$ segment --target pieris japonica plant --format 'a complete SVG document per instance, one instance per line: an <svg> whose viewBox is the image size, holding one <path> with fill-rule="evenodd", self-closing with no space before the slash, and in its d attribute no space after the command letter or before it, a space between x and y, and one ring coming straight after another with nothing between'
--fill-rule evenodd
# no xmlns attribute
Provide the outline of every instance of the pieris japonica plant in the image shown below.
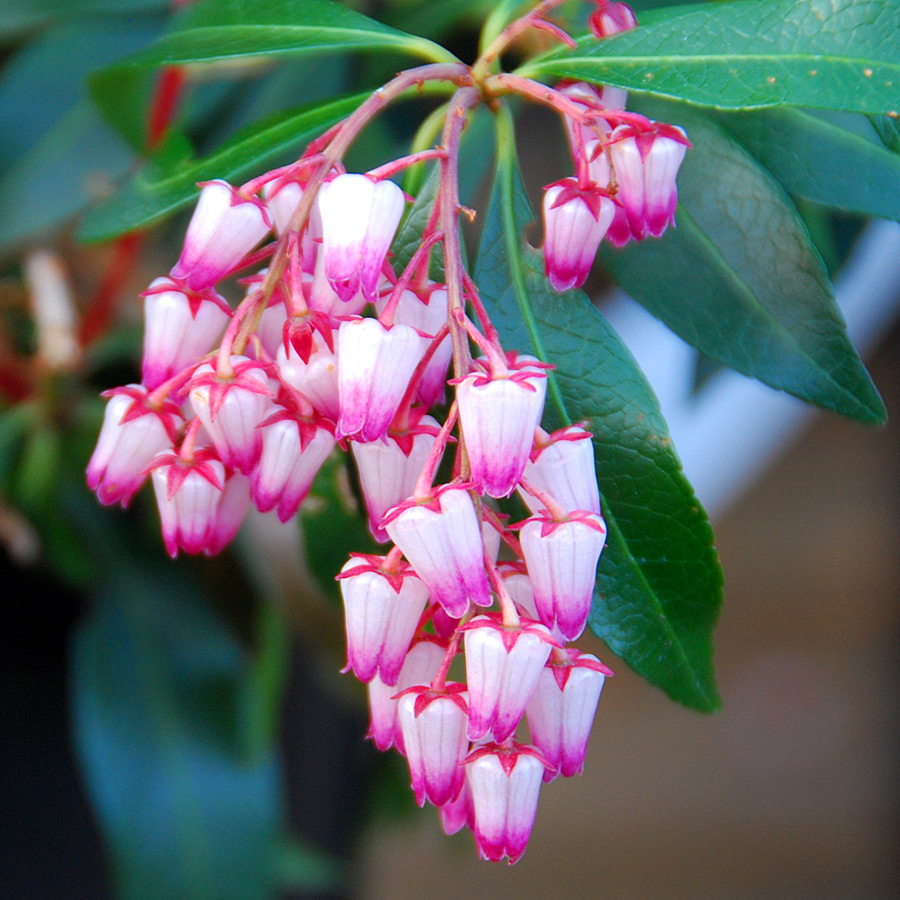
<svg viewBox="0 0 900 900"><path fill-rule="evenodd" d="M446 833L469 829L483 859L516 863L527 849L543 784L582 773L594 718L614 656L683 705L706 712L720 707L712 666L712 633L721 605L722 577L707 516L686 479L651 388L595 301L615 281L708 358L833 411L870 424L884 421L884 405L848 339L822 259L825 208L897 218L899 191L900 9L890 0L738 0L652 10L609 0L461 3L487 12L474 53L463 60L442 45L439 25L388 2L386 25L332 0L202 0L185 3L166 34L137 54L94 74L90 85L97 105L146 161L79 223L84 240L117 239L115 265L134 256L138 231L179 210L191 211L173 249L142 283L143 349L131 383L111 388L85 477L102 505L129 507L147 484L168 556L212 556L227 550L248 516L304 525L311 565L342 598L347 673L365 684L371 742L403 756L416 803L433 806ZM315 98L321 56L374 53L360 70L363 90L254 118L204 157L194 158L176 115L200 84L226 76L270 77L266 63L316 56L304 83ZM99 812L114 842L126 842L106 791ZM86 314L85 346L105 329L101 300ZM883 190L865 192L849 173L864 167ZM95 783L105 772L94 750L83 752ZM518 165L526 155L539 180L526 184ZM516 120L527 110L540 110L538 127Z"/></svg>

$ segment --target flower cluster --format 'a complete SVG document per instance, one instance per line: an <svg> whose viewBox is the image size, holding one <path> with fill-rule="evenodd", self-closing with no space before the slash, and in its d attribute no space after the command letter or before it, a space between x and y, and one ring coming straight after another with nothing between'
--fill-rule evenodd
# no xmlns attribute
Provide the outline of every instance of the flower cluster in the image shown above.
<svg viewBox="0 0 900 900"><path fill-rule="evenodd" d="M204 184L177 263L146 290L142 382L110 391L104 424L86 476L102 503L126 506L145 480L152 478L168 553L218 553L234 535L251 503L285 522L297 512L323 462L339 447L353 456L372 534L385 555L352 555L339 574L346 624L348 669L369 686L370 736L382 751L394 746L407 758L417 802L436 805L448 833L468 825L484 858L516 862L528 842L542 782L580 773L599 695L609 671L596 657L566 645L580 637L589 619L597 566L606 538L590 434L578 424L548 434L541 425L550 364L503 347L462 260L458 242L459 203L454 164L466 111L482 99L467 69L434 66L427 76L460 82L447 116L442 146L358 175L343 171L340 154L370 114L367 105L309 147L297 162L236 187L219 180ZM551 92L569 132L580 176L548 187L545 204L547 271L560 291L583 281L604 232L617 242L663 232L674 210L674 173L686 142L672 130L623 112L624 97L583 84ZM440 160L442 185L416 251L403 268L389 252L407 200L389 175L427 157ZM233 311L219 292L219 283L246 269L245 297ZM508 524L497 503L517 493L531 514L519 524ZM445 280L429 279L431 250L442 243ZM435 483L441 460L455 449L449 481ZM624 19L619 3L614 8L598 26L608 32ZM397 90L427 77L416 69L388 85ZM379 109L390 92L386 87L371 105ZM532 87L509 83L527 97Z"/></svg>

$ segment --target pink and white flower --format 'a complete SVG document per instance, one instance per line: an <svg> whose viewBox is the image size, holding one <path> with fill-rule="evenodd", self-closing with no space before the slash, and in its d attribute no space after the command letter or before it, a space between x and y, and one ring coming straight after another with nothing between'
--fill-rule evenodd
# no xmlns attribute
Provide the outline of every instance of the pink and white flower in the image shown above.
<svg viewBox="0 0 900 900"><path fill-rule="evenodd" d="M377 674L386 686L396 685L419 621L428 600L428 589L407 564L401 563L394 572L385 568L385 557L353 556L342 568L339 578L344 607L348 658L348 666L361 681L370 682Z"/></svg>
<svg viewBox="0 0 900 900"><path fill-rule="evenodd" d="M124 509L146 480L147 474L146 467L156 454L172 447L178 430L184 422L175 405L165 400L158 408L147 403L148 390L137 384L106 391L103 396L109 397L98 441L87 467L86 480L91 490L96 492L101 504L108 505L119 502Z"/></svg>
<svg viewBox="0 0 900 900"><path fill-rule="evenodd" d="M285 382L305 397L321 415L336 423L340 415L340 405L338 383L338 374L337 347L332 350L318 331L312 331L312 351L307 362L303 361L293 346L289 343L287 349L282 345L276 354L276 363L281 375Z"/></svg>
<svg viewBox="0 0 900 900"><path fill-rule="evenodd" d="M239 267L246 255L256 247L271 230L269 215L262 201L257 198L242 195L237 188L220 179L201 184L201 194L187 230L182 254L170 273L173 278L183 282L190 291L204 291Z"/></svg>
<svg viewBox="0 0 900 900"><path fill-rule="evenodd" d="M544 781L550 781L560 773L566 777L581 774L594 717L605 679L614 674L593 655L582 653L574 648L567 648L558 660L552 659L541 673L536 688L525 707L533 742L550 765L543 775Z"/></svg>
<svg viewBox="0 0 900 900"><path fill-rule="evenodd" d="M375 182L363 174L343 174L322 185L318 197L322 226L322 247L326 276L336 292L346 303L360 290L367 301L374 302L382 268L405 206L404 194L397 185L389 181Z"/></svg>
<svg viewBox="0 0 900 900"><path fill-rule="evenodd" d="M534 433L542 414L546 390L546 374L537 358L522 356L510 361L508 373L474 372L461 379L457 386L457 399L461 424L471 468L471 479L478 490L495 498L506 497L512 493L521 477L533 445Z"/></svg>
<svg viewBox="0 0 900 900"><path fill-rule="evenodd" d="M524 477L528 483L549 494L567 512L583 510L599 514L601 510L594 460L594 451L590 433L576 425L562 429L537 442L525 467ZM532 513L539 513L546 508L541 500L520 487L519 494Z"/></svg>
<svg viewBox="0 0 900 900"><path fill-rule="evenodd" d="M449 484L437 489L429 502L422 503L411 500L397 506L384 517L383 526L392 540L401 550L430 590L432 599L440 604L451 617L460 618L468 610L470 601L480 606L489 606L492 602L484 564L484 548L481 529L472 500L465 485Z"/></svg>

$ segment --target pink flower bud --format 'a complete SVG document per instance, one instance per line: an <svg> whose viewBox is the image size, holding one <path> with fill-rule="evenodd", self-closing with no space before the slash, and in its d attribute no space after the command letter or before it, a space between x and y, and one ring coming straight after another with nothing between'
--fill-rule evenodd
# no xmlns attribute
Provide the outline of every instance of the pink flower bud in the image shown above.
<svg viewBox="0 0 900 900"><path fill-rule="evenodd" d="M403 435L402 443L390 431L380 440L362 443L353 440L351 446L368 515L369 529L378 542L388 541L388 536L382 525L382 519L387 511L412 496L418 478L427 461L440 427L436 420L429 416L424 416L419 423Z"/></svg>
<svg viewBox="0 0 900 900"><path fill-rule="evenodd" d="M525 467L524 478L537 488L549 494L567 511L586 510L593 513L601 513L591 434L578 426L571 426L551 434L546 442L536 445ZM520 487L519 494L532 513L541 513L545 508L544 503Z"/></svg>
<svg viewBox="0 0 900 900"><path fill-rule="evenodd" d="M478 605L489 606L492 602L484 565L484 550L481 529L472 500L465 486L450 484L438 489L430 503L405 502L386 514L383 524L391 539L401 550L429 589L433 600L439 603L452 618L460 618L468 609L470 600Z"/></svg>
<svg viewBox="0 0 900 900"><path fill-rule="evenodd" d="M402 734L397 721L397 704L396 695L408 688L417 685L428 685L434 679L445 657L447 648L445 644L434 638L426 637L415 642L408 651L395 686L386 685L377 674L367 685L370 713L370 724L367 736L371 738L379 750L387 751L393 744L402 755L404 751Z"/></svg>
<svg viewBox="0 0 900 900"><path fill-rule="evenodd" d="M262 448L260 457L252 476L252 499L262 513L276 508L280 521L285 522L294 516L308 494L317 473L334 448L335 440L330 428L300 419L285 411L276 413L260 424L259 429L262 435Z"/></svg>
<svg viewBox="0 0 900 900"><path fill-rule="evenodd" d="M640 131L635 126L623 125L615 129L610 137L609 150L617 185L617 199L622 203L632 235L638 241L649 235L660 237L670 223L674 224L677 196L676 176L689 144L683 130L678 127L653 123L651 130Z"/></svg>
<svg viewBox="0 0 900 900"><path fill-rule="evenodd" d="M466 761L467 781L471 796L475 840L482 858L493 861L508 857L510 865L518 861L525 851L534 822L545 763L533 747L517 745L510 749L491 744L471 752Z"/></svg>
<svg viewBox="0 0 900 900"><path fill-rule="evenodd" d="M521 547L533 588L535 603L542 623L551 628L555 623L567 640L575 640L584 630L590 610L598 560L606 539L606 527L600 515L582 511L570 514L566 521L556 522L547 515L529 520L522 526L520 537Z"/></svg>
<svg viewBox="0 0 900 900"><path fill-rule="evenodd" d="M282 345L277 352L276 360L280 373L284 381L308 399L318 413L334 422L338 420L340 413L337 355L328 346L317 330L312 335L313 351L305 364L292 346L288 345L287 351Z"/></svg>
<svg viewBox="0 0 900 900"><path fill-rule="evenodd" d="M397 572L388 572L384 570L385 557L354 556L344 566L339 577L344 606L348 654L348 666L361 681L368 682L378 674L384 685L396 685L419 621L428 599L428 589L407 564L402 564Z"/></svg>
<svg viewBox="0 0 900 900"><path fill-rule="evenodd" d="M513 735L555 642L545 626L526 620L516 629L504 626L498 614L479 615L463 626L469 705L468 736L470 740L480 740L492 733L495 741L501 743Z"/></svg>
<svg viewBox="0 0 900 900"><path fill-rule="evenodd" d="M581 188L573 177L548 186L545 190L543 205L545 236L544 250L546 274L555 290L561 292L580 286L587 277L600 243L613 219L615 204L597 187Z"/></svg>
<svg viewBox="0 0 900 900"><path fill-rule="evenodd" d="M364 175L343 174L322 185L318 197L322 226L322 247L327 278L342 300L348 301L361 289L366 300L374 302L380 274L397 227L404 211L405 200L399 187L391 181L374 182Z"/></svg>
<svg viewBox="0 0 900 900"><path fill-rule="evenodd" d="M535 429L541 418L546 390L546 374L535 357L523 356L510 363L510 372L501 376L484 372L470 373L456 385L460 420L471 467L471 479L478 490L495 498L506 497L512 493L522 475L532 447Z"/></svg>
<svg viewBox="0 0 900 900"><path fill-rule="evenodd" d="M462 765L469 747L466 735L466 706L464 685L449 683L443 691L435 691L423 686L408 689L398 700L398 717L412 778L412 786L419 806L423 806L426 799L438 807L453 800L460 794L465 778L465 770Z"/></svg>
<svg viewBox="0 0 900 900"><path fill-rule="evenodd" d="M384 435L395 415L412 376L427 347L427 340L409 326L401 325L385 328L377 319L365 318L342 322L338 333L337 350L339 359L338 380L341 412L337 432L337 437L357 436L360 441L373 441Z"/></svg>
<svg viewBox="0 0 900 900"><path fill-rule="evenodd" d="M231 356L233 376L225 379L219 378L213 366L206 364L199 367L190 381L190 402L195 413L202 422L224 465L250 475L259 458L262 447L262 438L258 426L269 410L271 393L265 371L255 362L243 356Z"/></svg>
<svg viewBox="0 0 900 900"><path fill-rule="evenodd" d="M590 16L588 22L591 31L599 40L637 27L637 19L631 8L623 2L609 2L609 0L597 0L597 8Z"/></svg>
<svg viewBox="0 0 900 900"><path fill-rule="evenodd" d="M536 688L526 706L529 727L533 741L551 767L544 772L543 779L548 782L561 772L566 777L581 774L592 724L599 699L606 677L613 673L594 656L569 647L565 659L559 662L551 661L542 671Z"/></svg>
<svg viewBox="0 0 900 900"><path fill-rule="evenodd" d="M147 478L146 467L156 454L172 447L178 430L184 422L175 405L166 401L157 409L147 403L147 388L137 385L130 385L103 393L109 398L97 444L86 469L86 481L91 490L96 491L101 504L108 505L119 502L124 509Z"/></svg>
<svg viewBox="0 0 900 900"><path fill-rule="evenodd" d="M184 291L178 283L169 278L156 278L144 294L144 332L142 370L142 382L152 390L188 366L195 363L212 349L224 330L230 318L230 310L224 300L210 288L200 292Z"/></svg>
<svg viewBox="0 0 900 900"><path fill-rule="evenodd" d="M238 190L221 179L203 183L199 199L186 233L183 251L171 274L174 279L183 281L191 291L204 291L239 267L245 256L256 247L271 230L271 222L262 200L242 196Z"/></svg>

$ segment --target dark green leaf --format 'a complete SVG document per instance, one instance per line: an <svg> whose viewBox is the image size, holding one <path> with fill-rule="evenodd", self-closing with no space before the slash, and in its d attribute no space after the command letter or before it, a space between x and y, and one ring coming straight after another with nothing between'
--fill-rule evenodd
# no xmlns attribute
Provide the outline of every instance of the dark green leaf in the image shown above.
<svg viewBox="0 0 900 900"><path fill-rule="evenodd" d="M670 228L661 239L632 243L621 250L601 247L603 260L623 287L685 340L720 362L807 401L867 423L883 423L885 407L849 339L824 268L795 209L773 178L710 118L681 104L648 102L640 108L648 114L684 125L693 144L678 175L679 205L676 215L677 228Z"/></svg>
<svg viewBox="0 0 900 900"><path fill-rule="evenodd" d="M896 115L886 116L872 116L871 119L872 124L883 143L890 151L896 154L900 154L900 124Z"/></svg>
<svg viewBox="0 0 900 900"><path fill-rule="evenodd" d="M791 195L844 211L900 220L900 156L884 147L868 120L861 116L845 116L851 120L825 118L802 110L782 109L719 115L717 121L768 169Z"/></svg>
<svg viewBox="0 0 900 900"><path fill-rule="evenodd" d="M534 354L556 365L549 391L544 423L553 428L584 419L593 433L598 477L609 536L598 570L598 586L590 621L592 629L636 671L674 699L698 710L711 711L720 706L713 675L711 633L721 605L722 576L707 518L683 474L655 398L632 357L598 311L579 290L556 295L544 276L541 255L524 244L523 232L533 218L510 145L504 140L474 276L485 303L506 347Z"/></svg>
<svg viewBox="0 0 900 900"><path fill-rule="evenodd" d="M739 0L662 10L643 16L641 27L599 42L591 35L581 38L575 50L557 49L523 66L518 73L534 77L583 79L724 109L760 108L782 104L883 114L900 108L900 4L890 0Z"/></svg>
<svg viewBox="0 0 900 900"><path fill-rule="evenodd" d="M282 113L241 132L215 152L200 160L190 161L190 149L181 141L171 141L142 167L111 200L86 214L79 231L79 238L86 241L106 240L133 229L153 224L191 204L198 194L197 182L218 178L234 181L261 173L268 167L298 156L304 144L336 122L347 116L364 98L358 95L313 107Z"/></svg>
<svg viewBox="0 0 900 900"><path fill-rule="evenodd" d="M399 271L403 271L409 263L421 244L421 237L430 217L432 207L436 198L440 177L440 166L432 163L428 176L418 191L415 201L408 209L397 231L392 246L395 268ZM437 251L439 247L434 247L429 275L436 280L443 280L443 265L437 262Z"/></svg>
<svg viewBox="0 0 900 900"><path fill-rule="evenodd" d="M264 754L246 757L239 737L237 699L248 666L238 645L192 588L173 574L172 566L135 561L114 565L88 619L77 632L73 650L73 703L76 744L98 820L110 851L120 900L262 900L271 896L271 871L279 816L277 763L271 745Z"/></svg>

